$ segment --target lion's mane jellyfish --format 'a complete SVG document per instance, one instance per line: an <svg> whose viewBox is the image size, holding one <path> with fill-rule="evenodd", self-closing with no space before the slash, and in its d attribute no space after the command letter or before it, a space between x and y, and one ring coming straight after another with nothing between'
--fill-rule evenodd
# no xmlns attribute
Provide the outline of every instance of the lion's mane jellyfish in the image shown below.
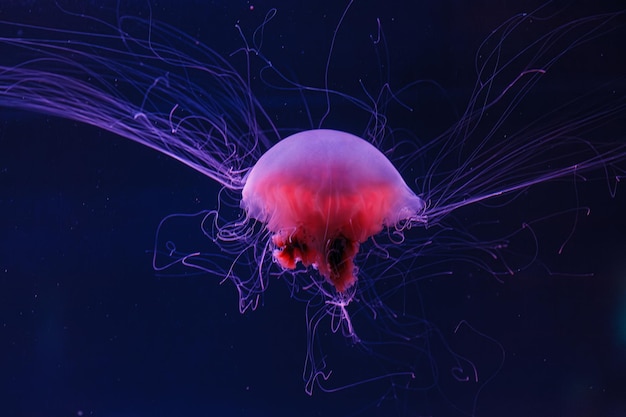
<svg viewBox="0 0 626 417"><path fill-rule="evenodd" d="M304 390L337 391L366 384L393 401L404 391L411 402L430 401L437 390L443 402L465 415L474 415L477 397L502 367L504 353L499 343L465 320L465 311L448 315L459 299L492 316L477 297L468 297L459 278L485 274L501 281L541 262L539 244L549 232L535 233L556 217L574 216L572 233L585 204L578 200L578 183L604 181L612 195L626 174L626 146L623 135L626 100L623 72L600 74L625 56L615 40L623 37L625 10L602 9L598 14L568 9L551 2L533 11L513 14L488 34L468 20L455 36L446 34L441 56L466 48L456 37L475 31L487 34L475 53L473 65L462 67L469 57L444 62L449 80L416 80L416 74L433 74L417 54L397 76L393 64L422 42L403 30L416 25L414 12L396 20L384 10L367 11L369 2L346 1L326 49L318 36L270 36L268 23L279 13L270 8L262 21L242 23L209 6L229 28L218 30L201 19L197 38L182 30L134 9L127 15L121 1L110 17L96 16L55 6L63 19L49 27L32 25L33 17L0 20L0 107L25 110L89 124L156 150L202 174L199 189L215 183L208 205L187 207L162 219L154 237L153 266L159 276L209 275L235 288L240 313L276 304L281 318L302 317L306 328L300 344L290 333L288 343L275 343L269 348L302 345ZM283 299L271 301L267 286L278 280L284 282L301 315L286 313ZM570 182L572 200L550 195L529 202L535 186L553 185L560 191L567 188ZM443 282L445 301L422 290L447 275L456 279ZM355 33L340 27L348 15L361 25ZM431 305L443 306L443 317L432 317ZM492 6L487 3L470 8L478 14ZM434 415L433 410L411 411L410 415ZM360 38L367 48L351 50ZM222 30L234 31L234 45ZM440 37L429 29L424 40ZM392 14L404 14L397 1ZM512 218L502 219L504 208Z"/></svg>
<svg viewBox="0 0 626 417"><path fill-rule="evenodd" d="M322 276L341 293L356 283L357 271L353 261L360 244L386 227L393 227L405 220L416 219L424 207L423 201L412 192L389 160L371 144L351 134L330 129L318 129L298 133L284 139L264 154L250 171L243 188L241 205L249 216L266 224L276 248L272 254L283 268L294 269L298 262L316 268Z"/></svg>

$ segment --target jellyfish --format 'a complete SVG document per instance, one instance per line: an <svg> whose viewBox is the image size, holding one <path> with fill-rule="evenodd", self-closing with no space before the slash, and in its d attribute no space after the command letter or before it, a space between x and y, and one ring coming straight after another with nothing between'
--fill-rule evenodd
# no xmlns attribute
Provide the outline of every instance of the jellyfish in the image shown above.
<svg viewBox="0 0 626 417"><path fill-rule="evenodd" d="M552 20L557 13L546 6L510 17L490 32L475 54L473 91L450 125L425 140L411 129L394 126L393 112L401 112L410 124L421 118L416 102L434 90L446 101L453 101L438 83L422 79L394 87L387 69L385 23L372 17L366 43L373 49L381 81L376 87L360 77L349 93L332 83L332 64L341 40L344 19L357 3L349 1L338 18L322 71L322 81L310 84L290 75L265 53L271 29L281 10L270 9L251 32L240 22L232 29L239 44L225 54L163 21L117 10L113 22L57 5L56 12L79 28L49 27L11 21L1 21L0 106L46 114L96 126L160 152L197 171L220 186L215 209L166 216L157 227L152 265L159 275L185 276L200 273L234 285L241 314L260 307L272 282L285 281L291 297L305 303L306 349L302 375L305 393L333 392L365 385L383 385L383 397L396 398L400 389L409 393L439 391L447 402L449 385L469 386L469 403L458 407L474 412L479 392L498 374L504 355L497 341L464 321L446 335L425 317L420 282L455 274L454 263L502 280L514 276L539 259L534 249L520 260L511 242L522 238L536 249L535 223L551 217L551 211L511 227L472 217L469 208L490 209L506 206L535 186L568 179L575 183L593 175L602 178L612 195L624 174L626 147L621 137L605 137L604 126L622 122L626 104L620 83L602 84L561 100L541 115L524 106L525 100L538 87L547 88L552 70L578 50L615 35L623 25L623 10ZM481 356L453 349L448 339L465 330L491 359L488 366L480 366ZM329 346L343 345L346 355L334 355ZM534 36L530 41L522 35L531 28ZM199 232L198 240L180 230ZM419 108L426 114L431 104Z"/></svg>
<svg viewBox="0 0 626 417"><path fill-rule="evenodd" d="M272 232L273 256L283 268L294 269L297 262L314 267L338 292L344 292L357 282L354 259L360 243L381 232L384 227L393 227L403 221L417 221L424 208L424 202L412 192L388 159L371 144L353 135L344 132L326 129L299 132L284 139L265 153L248 173L242 192L241 205L249 216L266 224L267 231Z"/></svg>

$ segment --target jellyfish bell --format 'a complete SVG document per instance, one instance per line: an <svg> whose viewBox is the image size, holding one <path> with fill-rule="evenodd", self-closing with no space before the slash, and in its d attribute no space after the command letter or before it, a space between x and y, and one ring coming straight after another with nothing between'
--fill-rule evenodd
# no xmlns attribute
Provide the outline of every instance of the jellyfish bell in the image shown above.
<svg viewBox="0 0 626 417"><path fill-rule="evenodd" d="M353 262L361 244L387 227L391 228L403 223L414 221L424 221L424 201L409 188L391 162L369 142L349 133L327 129L318 129L300 132L285 138L266 152L251 169L243 186L241 206L249 217L261 221L272 234L272 241L275 246L273 257L284 269L295 269L299 261L306 267L313 266L338 292L344 292L356 283L357 268Z"/></svg>

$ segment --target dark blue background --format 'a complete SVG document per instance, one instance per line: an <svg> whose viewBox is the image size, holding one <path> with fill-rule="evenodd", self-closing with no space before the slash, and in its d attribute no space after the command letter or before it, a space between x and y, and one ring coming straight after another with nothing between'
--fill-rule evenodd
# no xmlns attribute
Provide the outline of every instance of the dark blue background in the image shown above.
<svg viewBox="0 0 626 417"><path fill-rule="evenodd" d="M188 213L216 206L217 185L201 175L153 151L94 128L71 122L2 108L0 112L0 415L18 417L91 415L100 417L161 416L325 416L458 415L436 393L375 406L380 393L370 393L367 386L332 394L305 395L301 377L306 339L303 304L291 299L283 282L272 282L260 310L239 315L235 288L229 283L220 286L214 277L158 278L151 267L151 252L157 223L169 213ZM593 277L550 276L538 268L501 283L488 276L440 278L424 289L432 322L449 334L455 322L465 319L502 344L507 355L503 369L478 397L477 416L626 416L626 190L611 199L603 182L580 185L580 205L591 205L591 215L580 219L568 248L566 264L572 260L573 270L594 273ZM537 4L494 6L493 2L392 2L356 1L341 31L363 37L363 49L370 48L366 35L375 33L375 17L380 17L388 38L392 79L398 86L415 79L434 79L443 86L453 107L462 108L474 83L473 57L483 38L504 19ZM234 24L237 20L248 32L258 25L269 7L277 7L278 15L268 27L266 56L302 82L319 85L333 30L345 6L329 2L192 2L159 1L152 4L154 16L186 31L225 55L241 46ZM25 20L47 25L48 12L56 8L45 2L8 2L0 6L0 20ZM338 88L354 94L353 73L368 74L372 61L355 62L338 53L330 68ZM433 133L453 123L454 115L443 113L440 120L406 120L409 127ZM625 48L615 35L608 38L622 57L609 72L625 74ZM280 114L281 99L263 91L259 97L270 113ZM527 196L540 204L553 198L554 189L546 186ZM63 2L67 6L97 14L98 4L87 2ZM597 77L581 62L581 69L563 68L564 74ZM554 248L548 247L541 261L563 265ZM589 11L612 9L600 0ZM508 214L506 205L498 215L505 219ZM542 240L552 238L549 227ZM567 237L568 227L557 231Z"/></svg>

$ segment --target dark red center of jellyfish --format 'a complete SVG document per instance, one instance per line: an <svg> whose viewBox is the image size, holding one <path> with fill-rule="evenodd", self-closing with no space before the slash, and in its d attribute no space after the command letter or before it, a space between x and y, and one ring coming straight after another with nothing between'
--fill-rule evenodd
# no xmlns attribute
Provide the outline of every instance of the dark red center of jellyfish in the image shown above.
<svg viewBox="0 0 626 417"><path fill-rule="evenodd" d="M389 160L369 142L348 133L332 130L321 129L300 132L284 139L267 151L249 172L243 189L241 206L250 217L262 222L273 235L274 257L283 268L294 269L298 262L314 268L341 293L356 284L357 270L354 261L360 244L386 227L393 227L400 222L418 218L425 207L423 201L412 192Z"/></svg>

